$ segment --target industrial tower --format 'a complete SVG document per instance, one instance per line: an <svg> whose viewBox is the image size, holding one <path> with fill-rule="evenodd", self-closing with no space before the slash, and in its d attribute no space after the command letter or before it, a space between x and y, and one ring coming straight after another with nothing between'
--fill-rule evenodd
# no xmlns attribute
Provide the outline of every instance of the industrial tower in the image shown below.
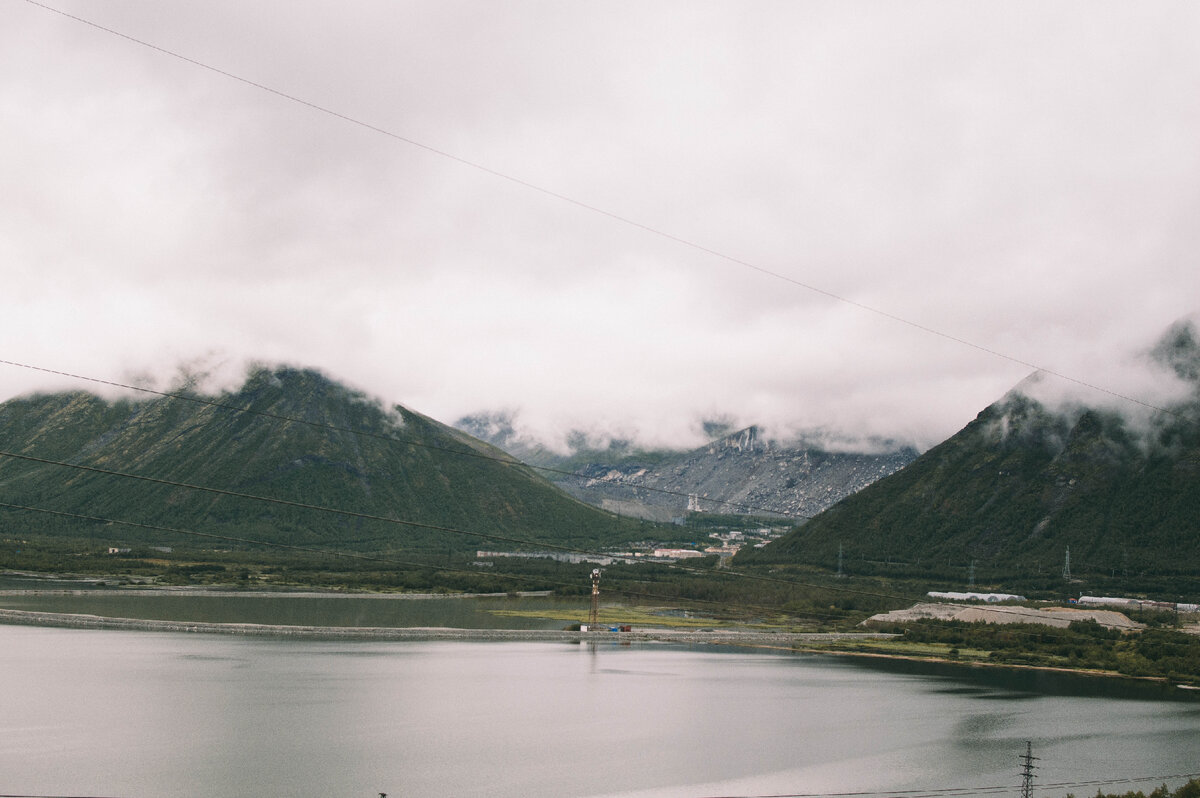
<svg viewBox="0 0 1200 798"><path fill-rule="evenodd" d="M598 610L599 588L600 578L601 572L599 568L595 568L592 572L591 577L592 581L591 604L589 619L589 631L594 631L598 623Z"/></svg>
<svg viewBox="0 0 1200 798"><path fill-rule="evenodd" d="M1037 768L1032 763L1039 759L1031 754L1031 741L1027 741L1027 749L1025 754L1018 757L1024 762L1022 773L1023 778L1022 787L1022 798L1031 798L1032 792L1033 771Z"/></svg>

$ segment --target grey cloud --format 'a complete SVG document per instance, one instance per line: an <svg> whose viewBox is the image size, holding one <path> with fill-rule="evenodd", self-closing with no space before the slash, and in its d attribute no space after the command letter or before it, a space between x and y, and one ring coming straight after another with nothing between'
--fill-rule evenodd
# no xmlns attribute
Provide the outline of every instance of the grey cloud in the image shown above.
<svg viewBox="0 0 1200 798"><path fill-rule="evenodd" d="M0 101L22 112L0 132L0 249L7 275L0 326L10 359L103 377L146 371L165 374L198 357L305 364L446 421L477 409L510 408L538 434L604 428L661 442L694 443L701 417L935 443L1027 374L1030 368L833 299L820 290L1057 372L1156 394L1111 364L1196 308L1200 107L1199 11L1192 4L1058 4L694 3L575 5L536 2L163 4L66 2L64 9L188 57L644 224L642 230L31 6L13 5L0 32ZM39 385L29 374L0 371L0 391L8 397ZM790 283L656 234L681 238L789 278Z"/></svg>

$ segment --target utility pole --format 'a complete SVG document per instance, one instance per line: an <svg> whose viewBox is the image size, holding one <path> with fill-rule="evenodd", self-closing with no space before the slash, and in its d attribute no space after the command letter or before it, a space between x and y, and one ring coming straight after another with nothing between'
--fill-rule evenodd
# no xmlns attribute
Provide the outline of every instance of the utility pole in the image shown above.
<svg viewBox="0 0 1200 798"><path fill-rule="evenodd" d="M594 631L598 623L598 610L599 588L600 578L601 572L599 568L595 568L592 572L591 577L592 581L591 604L589 619L589 631Z"/></svg>
<svg viewBox="0 0 1200 798"><path fill-rule="evenodd" d="M1027 741L1027 749L1025 754L1019 757L1023 762L1022 777L1023 775L1022 788L1022 798L1031 798L1032 792L1032 783L1036 767L1032 764L1040 758L1032 756L1031 749L1031 741Z"/></svg>

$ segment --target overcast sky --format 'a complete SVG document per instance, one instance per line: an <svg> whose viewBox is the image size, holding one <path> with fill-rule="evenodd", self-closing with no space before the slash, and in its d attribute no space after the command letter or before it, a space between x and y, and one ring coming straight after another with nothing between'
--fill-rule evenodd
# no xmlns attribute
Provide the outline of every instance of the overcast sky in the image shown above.
<svg viewBox="0 0 1200 798"><path fill-rule="evenodd" d="M1200 3L1068 2L677 2L217 2L47 0L55 8L213 68L207 69L21 0L0 0L0 359L119 381L157 377L161 388L181 363L237 373L248 359L305 366L446 422L479 410L509 410L530 432L552 437L576 426L635 437L650 443L698 444L701 418L892 437L927 446L952 434L1031 371L1027 366L952 339L1151 401L1159 390L1129 368L1129 355L1200 304ZM0 365L0 400L40 388L92 387ZM350 118L341 118L212 71L219 70Z"/></svg>

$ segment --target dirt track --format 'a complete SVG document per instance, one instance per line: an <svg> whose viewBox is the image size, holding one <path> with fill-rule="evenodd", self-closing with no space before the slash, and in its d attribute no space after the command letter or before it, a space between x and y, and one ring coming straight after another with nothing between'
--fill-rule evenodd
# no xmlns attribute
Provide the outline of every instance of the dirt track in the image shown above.
<svg viewBox="0 0 1200 798"><path fill-rule="evenodd" d="M589 642L602 641L701 643L789 648L794 645L843 640L889 639L896 635L869 632L837 634L766 632L735 630L706 630L638 629L628 632L595 631L589 632L550 630L460 629L437 627L404 628L293 626L235 623L207 623L102 617L91 615L0 609L0 624L60 627L83 629L104 629L277 637L329 640L369 640L386 641L419 640Z"/></svg>

